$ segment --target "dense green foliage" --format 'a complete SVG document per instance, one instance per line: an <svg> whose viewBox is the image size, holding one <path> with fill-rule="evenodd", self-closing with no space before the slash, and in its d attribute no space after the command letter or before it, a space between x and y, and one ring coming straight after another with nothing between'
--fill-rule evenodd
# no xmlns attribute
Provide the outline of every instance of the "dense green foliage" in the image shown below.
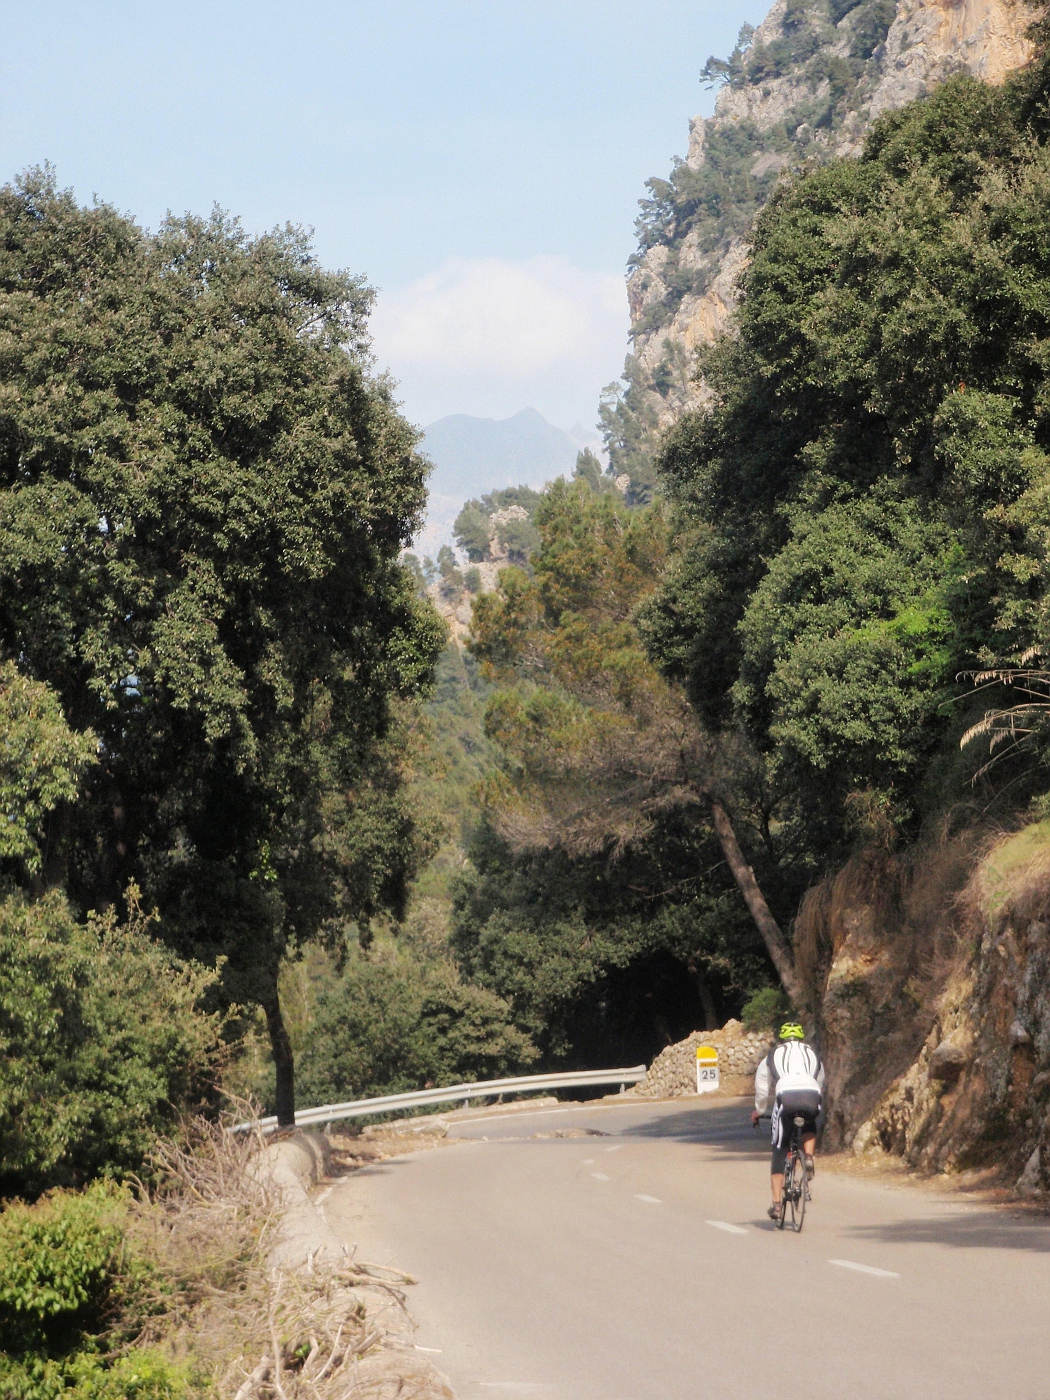
<svg viewBox="0 0 1050 1400"><path fill-rule="evenodd" d="M503 551L503 556L522 565L538 542L532 519L541 496L533 488L523 486L502 488L465 503L455 521L454 532L457 543L471 562L476 563L492 559L492 541L496 541ZM493 524L492 516L502 517Z"/></svg>
<svg viewBox="0 0 1050 1400"><path fill-rule="evenodd" d="M727 1004L760 1023L783 1007L757 938L723 865L700 798L716 793L781 929L789 929L804 891L861 843L914 836L925 826L1009 813L1047 787L1039 735L992 774L974 777L988 751L959 750L959 736L994 696L974 696L966 672L1050 646L1046 609L1050 465L1045 403L1050 206L1041 67L999 90L962 78L877 124L863 157L817 165L778 192L758 219L738 322L701 366L716 399L670 431L658 465L672 508L630 509L579 484L548 489L535 516L541 545L474 605L474 651L498 686L487 702L486 731L504 756L458 892L452 939L463 970L503 996L547 1056L584 1058L631 1043L618 978L639 1006L647 959L698 972ZM877 5L848 7L849 29L861 49L887 20ZM689 697L693 728L651 666Z"/></svg>
<svg viewBox="0 0 1050 1400"><path fill-rule="evenodd" d="M439 621L397 559L424 505L424 462L384 383L367 375L365 325L372 295L358 279L319 269L302 234L291 229L251 240L225 217L171 219L150 235L106 205L82 208L37 172L0 192L0 644L26 674L53 687L72 730L97 735L99 759L77 804L55 813L46 835L75 904L84 909L117 901L132 878L161 910L163 933L180 948L210 962L222 954L228 995L266 1006L277 1054L284 1055L275 981L284 950L322 932L336 938L380 909L402 907L418 853L413 816L400 795L394 701L420 693L443 639ZM282 1115L290 1113L291 1066L285 1054Z"/></svg>
<svg viewBox="0 0 1050 1400"><path fill-rule="evenodd" d="M428 813L428 823L442 834L435 854L418 876L413 887L417 904L444 890L449 872L458 868L478 818L478 791L497 759L496 750L484 731L484 707L493 687L482 677L475 657L451 642L437 661L433 691L423 708L417 730L418 755L413 769L410 792L418 810Z"/></svg>
<svg viewBox="0 0 1050 1400"><path fill-rule="evenodd" d="M80 1194L57 1192L31 1207L13 1203L0 1216L0 1388L6 1400L181 1400L187 1393L186 1368L156 1353L136 1348L129 1355L100 1343L153 1270L144 1258L129 1256L126 1249L126 1196L97 1184Z"/></svg>
<svg viewBox="0 0 1050 1400"><path fill-rule="evenodd" d="M50 1352L69 1350L87 1332L101 1328L117 1272L122 1236L119 1195L99 1184L80 1194L57 1193L34 1208L16 1203L0 1215L0 1324L7 1350Z"/></svg>
<svg viewBox="0 0 1050 1400"><path fill-rule="evenodd" d="M218 1017L199 1008L217 978L202 967L180 962L155 937L132 897L130 921L119 925L112 913L79 924L60 894L53 892L32 903L15 894L0 903L0 1195L34 1193L50 1185L81 1182L100 1172L140 1171L156 1132L170 1126L180 1113L206 1104L212 1092L222 1028Z"/></svg>
<svg viewBox="0 0 1050 1400"><path fill-rule="evenodd" d="M304 1100L316 1104L337 1102L371 1094L399 1093L419 1088L526 1072L536 1053L525 1035L512 1024L507 1005L486 988L461 982L453 967L440 961L424 962L417 957L375 958L354 957L338 976L326 978L319 988L312 1012L310 1032L298 1056L297 1071Z"/></svg>
<svg viewBox="0 0 1050 1400"><path fill-rule="evenodd" d="M551 849L518 853L487 824L479 830L470 847L471 867L457 889L451 942L465 975L496 992L512 1006L516 1022L541 1049L546 1063L591 1067L648 1060L663 1047L709 1021L720 1021L739 1007L742 990L761 985L769 976L761 946L742 904L720 867L720 854L698 811L659 821L647 837L618 859L607 850L588 857Z"/></svg>
<svg viewBox="0 0 1050 1400"><path fill-rule="evenodd" d="M656 482L656 473L653 458L658 432L658 416L647 391L647 377L634 355L627 355L621 379L606 386L600 397L599 421L612 469L616 475L626 474L629 478L634 499L643 504L651 503ZM674 368L688 378L692 371L690 360L665 341L668 346L664 375L669 384Z"/></svg>
<svg viewBox="0 0 1050 1400"><path fill-rule="evenodd" d="M497 751L484 731L485 702L493 687L482 679L475 659L450 642L438 661L433 692L416 719L406 760L409 802L436 836L436 852L414 882L412 902L404 920L395 926L379 920L367 948L356 948L341 964L319 949L283 971L281 995L296 1061L301 1102L318 1103L526 1071L536 1052L512 1018L507 1004L474 982L464 980L451 960L448 939L450 888L460 877L479 814L478 792L497 759ZM273 1104L273 1066L254 1051L233 1069L231 1086L258 1099L269 1112Z"/></svg>
<svg viewBox="0 0 1050 1400"><path fill-rule="evenodd" d="M763 755L772 844L790 892L843 855L852 837L850 813L877 811L901 831L971 796L966 772L954 758L961 719L959 672L1045 644L1048 540L1045 387L1050 279L1050 168L1040 120L1041 74L998 90L963 77L878 123L860 160L843 160L807 175L777 195L758 221L737 334L712 351L703 367L719 398L714 408L681 421L669 437L660 466L677 511L678 543L667 577L640 616L651 654L686 689L708 726L744 735ZM1043 781L1035 772L1012 790L1017 801Z"/></svg>
<svg viewBox="0 0 1050 1400"><path fill-rule="evenodd" d="M509 567L501 572L498 591L480 596L474 604L472 650L496 685L486 704L486 731L503 757L503 769L486 784L487 817L470 847L471 867L458 884L452 942L464 973L503 996L548 1059L587 1063L643 1057L717 1013L767 977L761 945L727 874L704 812L687 799L655 800L681 738L679 704L647 660L631 616L657 583L666 557L667 523L660 508L631 509L615 489L595 491L583 474L576 483L555 482L543 495L536 518L541 543L526 571Z"/></svg>
<svg viewBox="0 0 1050 1400"><path fill-rule="evenodd" d="M43 873L48 818L53 812L76 799L81 778L96 760L94 736L89 732L77 734L69 729L54 691L23 676L12 662L0 662L0 734L4 735L0 758L0 859L15 876L37 880Z"/></svg>

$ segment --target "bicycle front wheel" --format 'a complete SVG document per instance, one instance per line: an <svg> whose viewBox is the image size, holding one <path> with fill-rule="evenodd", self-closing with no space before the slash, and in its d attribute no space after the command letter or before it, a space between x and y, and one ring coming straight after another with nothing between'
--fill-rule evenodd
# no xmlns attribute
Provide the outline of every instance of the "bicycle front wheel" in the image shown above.
<svg viewBox="0 0 1050 1400"><path fill-rule="evenodd" d="M807 1196L807 1186L804 1154L800 1151L794 1154L789 1175L785 1182L785 1195L791 1215L792 1230L797 1233L801 1231L803 1226Z"/></svg>

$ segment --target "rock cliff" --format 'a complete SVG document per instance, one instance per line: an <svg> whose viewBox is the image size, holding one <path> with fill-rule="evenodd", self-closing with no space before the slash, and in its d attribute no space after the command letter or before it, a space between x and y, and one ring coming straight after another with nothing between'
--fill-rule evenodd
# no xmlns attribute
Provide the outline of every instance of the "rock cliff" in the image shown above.
<svg viewBox="0 0 1050 1400"><path fill-rule="evenodd" d="M868 1158L892 1155L925 1172L971 1173L981 1184L1013 1187L1030 1196L1050 1196L1050 820L981 845L972 832L900 855L881 849L867 851L807 895L794 928L795 952L810 1002L805 1020L815 1031L828 1074L828 1114L822 1146ZM721 1031L697 1032L660 1053L632 1095L655 1098L693 1095L696 1089L695 1052L700 1043L717 1047L726 1089L747 1094L756 1065L772 1043L768 1033L748 1032L732 1020Z"/></svg>
<svg viewBox="0 0 1050 1400"><path fill-rule="evenodd" d="M900 860L884 852L856 859L833 880L811 892L795 925L796 950L813 998L829 1081L828 1145L863 1155L891 1153L926 1171L987 1171L994 1181L1037 1193L1050 1188L1050 823L1042 822L1000 839L987 850L974 850L973 837L961 837Z"/></svg>
<svg viewBox="0 0 1050 1400"><path fill-rule="evenodd" d="M725 63L708 62L707 77L722 84L712 118L693 118L686 157L676 161L669 180L651 180L639 223L640 244L628 280L633 347L619 392L608 391L601 410L614 472L629 472L638 492L652 481L650 458L658 431L679 413L704 401L704 383L696 374L696 353L722 333L736 303L738 278L747 261L747 230L781 176L811 162L860 152L866 131L878 116L917 97L960 69L995 83L1029 60L1028 30L1041 11L1019 0L776 0L764 21L752 34L746 26L734 54Z"/></svg>

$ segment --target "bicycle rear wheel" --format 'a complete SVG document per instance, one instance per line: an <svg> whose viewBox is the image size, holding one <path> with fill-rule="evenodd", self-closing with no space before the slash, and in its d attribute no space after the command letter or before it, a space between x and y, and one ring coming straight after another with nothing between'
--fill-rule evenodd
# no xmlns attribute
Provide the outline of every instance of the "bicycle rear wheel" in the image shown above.
<svg viewBox="0 0 1050 1400"><path fill-rule="evenodd" d="M808 1193L807 1188L805 1160L801 1149L794 1152L790 1167L790 1173L785 1180L785 1197L791 1216L792 1229L797 1233L802 1230Z"/></svg>

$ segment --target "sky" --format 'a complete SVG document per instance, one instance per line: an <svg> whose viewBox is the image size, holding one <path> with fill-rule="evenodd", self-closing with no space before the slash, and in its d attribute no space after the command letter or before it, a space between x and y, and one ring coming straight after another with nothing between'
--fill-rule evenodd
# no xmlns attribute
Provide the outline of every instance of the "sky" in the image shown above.
<svg viewBox="0 0 1050 1400"><path fill-rule="evenodd" d="M624 267L634 245L633 223L647 177L667 174L673 155L686 152L689 118L714 106L697 79L708 54L727 55L742 23L761 20L769 0L303 0L180 0L0 0L0 180L47 160L84 203L96 195L154 228L165 214L224 207L254 233L287 222L312 227L320 261L366 275L378 292L372 327L377 366L393 373L406 414L420 426L453 412L503 418L531 405L558 426L593 428L600 388L618 375L628 343Z"/></svg>

